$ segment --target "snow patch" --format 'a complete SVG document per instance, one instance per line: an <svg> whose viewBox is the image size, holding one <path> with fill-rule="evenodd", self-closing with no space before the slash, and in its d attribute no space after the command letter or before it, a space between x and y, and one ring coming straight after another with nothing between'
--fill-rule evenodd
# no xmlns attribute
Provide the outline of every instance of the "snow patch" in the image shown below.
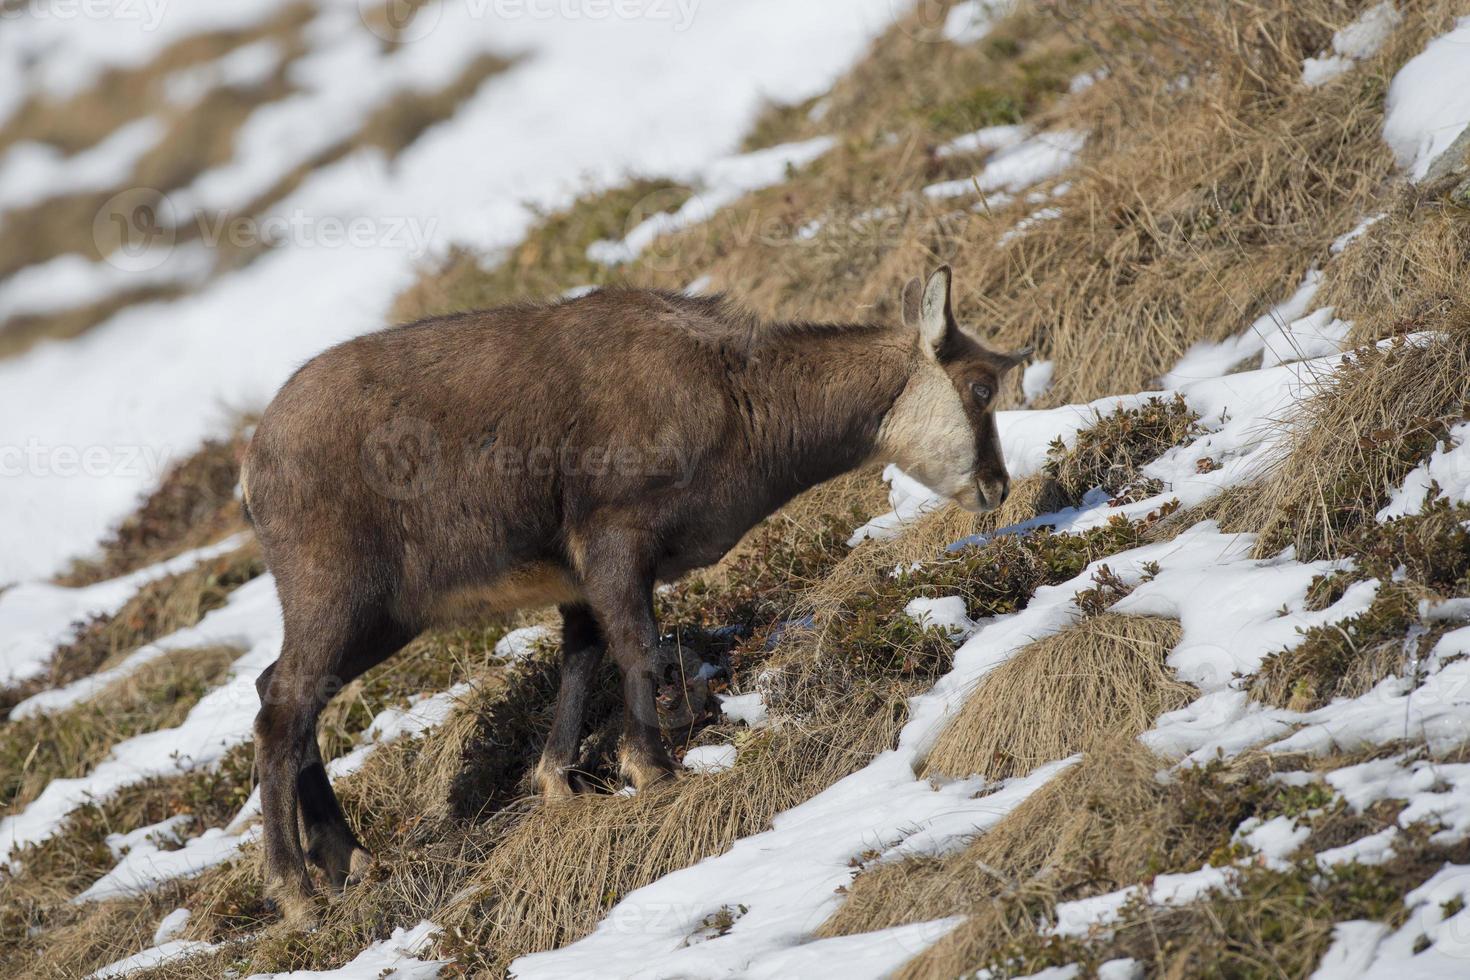
<svg viewBox="0 0 1470 980"><path fill-rule="evenodd" d="M738 754L736 745L722 745L702 746L689 749L684 756L683 765L691 771L702 774L722 773L734 767Z"/></svg>
<svg viewBox="0 0 1470 980"><path fill-rule="evenodd" d="M1387 94L1383 135L1400 164L1414 182L1424 178L1433 162L1450 146L1470 122L1470 60L1465 53L1470 47L1470 17L1463 17L1452 31L1429 42L1424 51L1405 64L1394 77Z"/></svg>
<svg viewBox="0 0 1470 980"><path fill-rule="evenodd" d="M1402 15L1391 0L1385 0L1360 14L1351 24L1335 32L1331 42L1332 54L1323 53L1320 57L1304 59L1302 81L1307 87L1319 87L1349 71L1357 62L1376 53L1402 20Z"/></svg>

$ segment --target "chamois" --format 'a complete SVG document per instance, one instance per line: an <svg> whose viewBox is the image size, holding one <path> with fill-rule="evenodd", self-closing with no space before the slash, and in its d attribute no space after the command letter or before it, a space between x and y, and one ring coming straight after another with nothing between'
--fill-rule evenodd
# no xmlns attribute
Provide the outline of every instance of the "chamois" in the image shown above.
<svg viewBox="0 0 1470 980"><path fill-rule="evenodd" d="M278 590L285 625L282 655L258 680L261 707L255 723L267 890L290 923L314 918L307 859L337 888L360 875L372 858L348 825L328 780L315 737L318 714L335 692L458 608L499 612L556 603L563 617L563 663L557 706L535 778L547 798L567 796L590 686L605 648L620 668L625 706L620 768L640 790L671 774L673 766L660 734L650 658L658 639L652 597L655 585L717 561L753 526L800 492L867 463L893 462L938 493L974 511L995 508L1010 487L991 408L1002 377L1030 352L991 352L958 325L951 307L951 271L946 266L903 290L903 325L762 324L721 299L610 287L574 300L450 315L372 333L335 346L306 363L280 389L254 432L242 469L244 500Z"/></svg>

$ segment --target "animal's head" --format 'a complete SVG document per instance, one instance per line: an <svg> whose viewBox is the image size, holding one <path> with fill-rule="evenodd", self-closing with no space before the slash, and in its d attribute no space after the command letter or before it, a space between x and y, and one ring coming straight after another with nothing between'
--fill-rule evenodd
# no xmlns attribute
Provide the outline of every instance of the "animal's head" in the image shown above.
<svg viewBox="0 0 1470 980"><path fill-rule="evenodd" d="M906 387L884 421L880 438L887 455L928 488L974 512L998 508L1009 493L1009 482L992 409L1003 378L1032 352L1030 347L1006 354L991 351L966 332L955 319L951 302L951 269L946 265L932 274L925 285L913 278L903 291L903 318L906 326L917 333L915 367Z"/></svg>

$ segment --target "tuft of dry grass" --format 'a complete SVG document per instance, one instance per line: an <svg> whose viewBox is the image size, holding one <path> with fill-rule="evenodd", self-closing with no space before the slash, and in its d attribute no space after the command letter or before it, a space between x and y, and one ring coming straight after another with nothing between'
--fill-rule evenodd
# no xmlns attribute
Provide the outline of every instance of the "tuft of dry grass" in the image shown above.
<svg viewBox="0 0 1470 980"><path fill-rule="evenodd" d="M722 774L687 778L635 797L585 797L543 808L514 824L475 870L464 896L447 911L458 940L455 946L470 957L469 965L498 970L518 954L560 946L590 932L612 904L633 890L668 873L728 849L737 839L766 829L774 815L809 798L890 747L902 720L904 691L860 693L797 725L744 738L736 767Z"/></svg>
<svg viewBox="0 0 1470 980"><path fill-rule="evenodd" d="M1470 276L1470 226L1465 205L1449 199L1445 181L1400 187L1387 203L1383 216L1324 269L1324 280L1317 299L1321 304L1333 306L1339 316L1352 321L1351 342L1367 343L1415 331L1437 331L1460 335L1470 330L1470 309L1462 285Z"/></svg>
<svg viewBox="0 0 1470 980"><path fill-rule="evenodd" d="M1470 333L1469 329L1356 350L1335 372L1321 379L1289 422L1290 430L1283 450L1251 493L1234 496L1222 506L1222 522L1227 528L1260 531L1256 553L1264 558L1292 545L1301 561L1340 554L1346 534L1374 517L1411 469L1425 459L1454 423L1470 414Z"/></svg>
<svg viewBox="0 0 1470 980"><path fill-rule="evenodd" d="M1023 775L1039 765L1091 748L1101 740L1145 732L1160 714L1184 706L1196 695L1193 688L1177 679L1163 661L1182 635L1177 621L1106 613L1087 618L1059 633L1031 643L983 677L933 745L924 762L923 773L962 777L979 773L995 779Z"/></svg>

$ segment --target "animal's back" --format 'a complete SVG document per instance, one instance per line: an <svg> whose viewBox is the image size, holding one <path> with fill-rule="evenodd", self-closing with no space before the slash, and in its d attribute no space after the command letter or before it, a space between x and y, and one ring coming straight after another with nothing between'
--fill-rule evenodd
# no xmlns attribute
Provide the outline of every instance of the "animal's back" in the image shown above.
<svg viewBox="0 0 1470 980"><path fill-rule="evenodd" d="M272 400L254 434L244 473L247 501L268 555L302 550L297 540L308 535L314 549L390 562L408 577L435 584L477 574L460 551L551 561L570 511L612 507L657 493L725 445L734 420L721 388L733 360L744 357L757 326L713 301L635 290L604 290L575 301L456 314L368 334L330 348L299 369Z"/></svg>

